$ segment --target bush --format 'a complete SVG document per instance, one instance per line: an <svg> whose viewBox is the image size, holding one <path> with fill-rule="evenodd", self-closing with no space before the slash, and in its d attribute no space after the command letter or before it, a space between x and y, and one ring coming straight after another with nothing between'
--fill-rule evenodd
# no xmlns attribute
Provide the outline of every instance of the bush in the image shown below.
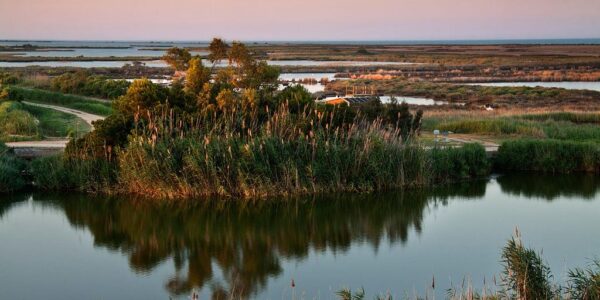
<svg viewBox="0 0 600 300"><path fill-rule="evenodd" d="M561 173L568 173L577 171L596 172L599 170L600 154L597 144L586 142L579 142L552 140L516 140L504 142L501 146L495 159L496 166L501 169L508 170L522 170L539 171Z"/></svg>
<svg viewBox="0 0 600 300"><path fill-rule="evenodd" d="M88 96L94 96L103 98L114 99L124 94L129 86L130 83L125 80L113 80L103 76L91 75L86 71L80 71L73 73L66 73L52 79L50 88L55 91L66 93L76 94Z"/></svg>

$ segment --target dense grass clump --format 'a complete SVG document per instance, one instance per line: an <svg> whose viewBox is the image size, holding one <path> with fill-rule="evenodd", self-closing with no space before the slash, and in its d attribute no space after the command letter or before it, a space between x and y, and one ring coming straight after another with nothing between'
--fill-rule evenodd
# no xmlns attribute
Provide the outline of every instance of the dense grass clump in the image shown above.
<svg viewBox="0 0 600 300"><path fill-rule="evenodd" d="M23 105L17 102L9 101L0 102L0 140L7 141L17 139L24 137L36 137L38 134L38 124L36 119L28 112L24 110Z"/></svg>
<svg viewBox="0 0 600 300"><path fill-rule="evenodd" d="M551 283L552 274L549 267L543 261L539 254L533 250L524 247L518 238L510 239L502 252L502 262L504 266L505 285L508 290L514 294L511 298L516 297L516 299L553 299L557 293Z"/></svg>
<svg viewBox="0 0 600 300"><path fill-rule="evenodd" d="M22 177L21 173L25 170L26 166L25 162L11 154L8 148L4 144L0 142L0 193L3 193L15 191L22 189L26 184L26 182Z"/></svg>
<svg viewBox="0 0 600 300"><path fill-rule="evenodd" d="M443 182L469 178L477 178L489 174L491 168L491 164L483 146L479 144L466 144L459 148L433 149L431 152L431 160L432 176L436 182Z"/></svg>
<svg viewBox="0 0 600 300"><path fill-rule="evenodd" d="M597 172L600 170L600 152L597 144L586 142L580 142L553 140L514 140L505 142L502 144L495 159L496 166L505 170L522 170L567 173L578 171Z"/></svg>
<svg viewBox="0 0 600 300"><path fill-rule="evenodd" d="M86 112L103 116L107 116L111 114L112 111L111 104L107 102L102 102L89 99L81 96L69 95L58 92L55 92L32 88L27 88L12 86L10 88L11 93L9 98L12 100L22 100L39 103L52 104L67 107Z"/></svg>

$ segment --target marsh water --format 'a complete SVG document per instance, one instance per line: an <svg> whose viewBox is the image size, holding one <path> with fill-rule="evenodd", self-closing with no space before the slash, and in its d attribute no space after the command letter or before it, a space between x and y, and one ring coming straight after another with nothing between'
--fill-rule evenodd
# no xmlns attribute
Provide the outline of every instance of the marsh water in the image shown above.
<svg viewBox="0 0 600 300"><path fill-rule="evenodd" d="M399 191L380 194L323 196L311 198L249 202L231 201L198 202L185 205L147 202L133 199L97 197L73 194L26 193L0 197L0 299L188 299L192 291L200 292L200 299L233 294L237 297L263 299L335 299L335 292L343 287L364 288L371 299L375 293L389 293L398 298L416 293L424 296L434 277L437 295L443 296L448 288L461 285L464 278L478 288L500 272L500 249L518 226L526 245L540 249L558 281L563 281L568 268L585 265L589 259L600 254L600 194L600 180L592 176L575 175L563 176L516 174L492 176L488 179L425 190Z"/></svg>
<svg viewBox="0 0 600 300"><path fill-rule="evenodd" d="M476 83L471 85L493 86L498 87L534 87L555 88L574 89L585 90L600 91L600 82L576 82L578 81L571 82L564 81L560 82L500 82L480 83Z"/></svg>

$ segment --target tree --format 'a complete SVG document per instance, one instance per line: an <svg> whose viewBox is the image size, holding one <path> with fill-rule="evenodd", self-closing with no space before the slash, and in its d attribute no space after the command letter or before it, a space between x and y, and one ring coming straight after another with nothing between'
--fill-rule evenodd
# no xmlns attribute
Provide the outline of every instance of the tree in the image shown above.
<svg viewBox="0 0 600 300"><path fill-rule="evenodd" d="M202 65L202 61L200 57L196 57L191 59L189 63L189 67L186 73L185 89L187 93L193 94L195 95L199 93L203 87L205 83L209 82L211 74L210 70Z"/></svg>
<svg viewBox="0 0 600 300"><path fill-rule="evenodd" d="M243 43L237 42L233 42L231 49L229 52L229 60L230 64L236 64L243 69L247 67L254 61L247 47Z"/></svg>
<svg viewBox="0 0 600 300"><path fill-rule="evenodd" d="M114 103L115 109L120 113L126 116L133 116L138 112L140 112L144 118L145 111L152 109L167 99L167 95L165 89L153 83L149 80L144 78L136 80L131 84L126 93L126 94L118 98Z"/></svg>
<svg viewBox="0 0 600 300"><path fill-rule="evenodd" d="M228 54L227 53L229 47L222 39L218 38L214 38L211 42L209 46L209 49L210 53L208 57L209 60L214 64L217 62L221 61L223 59L227 58Z"/></svg>
<svg viewBox="0 0 600 300"><path fill-rule="evenodd" d="M177 71L182 71L187 69L189 65L189 61L190 61L192 57L189 51L183 48L173 47L168 50L166 54L161 58L174 69Z"/></svg>

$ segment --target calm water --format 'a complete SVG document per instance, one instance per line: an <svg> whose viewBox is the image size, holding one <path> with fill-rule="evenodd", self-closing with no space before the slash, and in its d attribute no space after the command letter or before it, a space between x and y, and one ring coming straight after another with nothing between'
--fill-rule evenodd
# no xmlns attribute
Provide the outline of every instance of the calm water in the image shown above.
<svg viewBox="0 0 600 300"><path fill-rule="evenodd" d="M121 67L127 64L132 64L132 61L53 61L31 62L10 62L2 61L0 63L0 67L21 67L34 66L57 67L79 67L83 68L102 67ZM393 65L410 65L414 63L394 62L381 62L359 61L326 61L304 60L267 60L268 65L281 66L370 66ZM168 65L162 61L143 61L143 63L150 67L165 67ZM227 62L222 62L216 66L225 66ZM203 60L205 65L212 65L207 60Z"/></svg>
<svg viewBox="0 0 600 300"><path fill-rule="evenodd" d="M414 291L423 295L435 275L438 295L443 296L450 283L460 284L464 278L471 278L475 286L481 286L484 276L488 281L500 271L499 251L518 225L527 245L540 249L553 270L557 280L563 280L568 268L585 264L589 258L600 254L600 220L599 179L592 176L548 176L523 174L504 176L427 191L397 192L379 195L331 197L308 200L238 205L231 203L209 204L186 207L152 204L123 199L109 199L75 195L25 194L0 197L0 299L188 299L191 290L199 291L202 299L231 293L255 299L289 299L293 293L308 299L334 299L334 291L346 286L355 288L364 287L371 298L374 293L390 291L397 298ZM294 291L289 287L292 278L296 285Z"/></svg>
<svg viewBox="0 0 600 300"><path fill-rule="evenodd" d="M587 90L600 91L600 82L498 82L496 83L477 83L472 85L492 86L507 87L542 87L553 88L576 89Z"/></svg>

